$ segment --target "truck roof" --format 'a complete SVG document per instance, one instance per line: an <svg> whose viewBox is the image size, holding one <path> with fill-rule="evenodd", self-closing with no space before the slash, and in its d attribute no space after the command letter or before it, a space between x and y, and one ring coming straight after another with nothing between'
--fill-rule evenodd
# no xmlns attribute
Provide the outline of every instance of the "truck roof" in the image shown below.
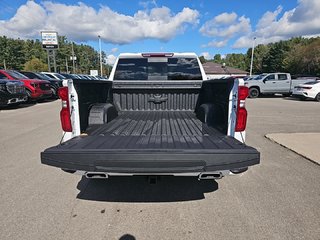
<svg viewBox="0 0 320 240"><path fill-rule="evenodd" d="M180 57L197 58L197 56L195 53L189 52L182 53L166 52L168 53L160 52L155 52L151 53L121 53L119 56L119 58L139 58L155 56L158 57L173 57L171 56Z"/></svg>

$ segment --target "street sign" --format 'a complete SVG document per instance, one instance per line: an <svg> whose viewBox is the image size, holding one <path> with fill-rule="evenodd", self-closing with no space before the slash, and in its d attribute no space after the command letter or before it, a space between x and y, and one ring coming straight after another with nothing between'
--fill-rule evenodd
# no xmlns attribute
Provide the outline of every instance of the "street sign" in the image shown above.
<svg viewBox="0 0 320 240"><path fill-rule="evenodd" d="M90 75L93 76L98 76L98 70L90 70Z"/></svg>
<svg viewBox="0 0 320 240"><path fill-rule="evenodd" d="M41 37L42 45L44 49L49 49L47 50L53 49L51 50L57 49L59 48L58 41L58 33L54 31L42 31L41 33Z"/></svg>

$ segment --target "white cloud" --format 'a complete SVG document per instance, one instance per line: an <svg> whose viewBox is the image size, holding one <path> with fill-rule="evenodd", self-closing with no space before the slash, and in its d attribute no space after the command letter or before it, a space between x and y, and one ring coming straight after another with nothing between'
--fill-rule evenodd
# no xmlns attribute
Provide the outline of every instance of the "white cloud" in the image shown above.
<svg viewBox="0 0 320 240"><path fill-rule="evenodd" d="M222 24L226 25L234 23L237 18L237 14L233 12L231 13L225 13L227 12L223 13L215 17L213 20L215 24Z"/></svg>
<svg viewBox="0 0 320 240"><path fill-rule="evenodd" d="M283 7L279 6L274 12L266 12L261 18L258 23L254 32L250 32L241 37L234 43L233 48L247 48L252 46L252 41L253 37L257 38L256 40L257 44L264 44L288 39L292 37L303 36L320 36L320 0L298 0L298 4L296 8L285 12L280 16Z"/></svg>
<svg viewBox="0 0 320 240"><path fill-rule="evenodd" d="M208 60L212 59L212 55L208 52L203 52L199 55L202 56L207 60Z"/></svg>
<svg viewBox="0 0 320 240"><path fill-rule="evenodd" d="M112 48L111 51L111 53L114 53L118 51L118 48Z"/></svg>
<svg viewBox="0 0 320 240"><path fill-rule="evenodd" d="M242 16L238 18L237 14L233 13L223 13L206 22L204 24L200 29L200 31L203 35L211 37L217 37L230 38L240 33L250 32L251 28L250 21L250 19L243 16Z"/></svg>
<svg viewBox="0 0 320 240"><path fill-rule="evenodd" d="M104 41L117 44L124 44L129 43L143 39L157 39L163 41L167 41L173 38L179 33L183 33L187 24L198 24L199 11L188 8L183 8L183 10L175 14L167 7L155 7L149 10L141 10L132 15L126 15L116 12L105 6L102 6L97 10L81 2L76 5L70 5L48 1L38 4L32 1L28 1L27 3L19 7L14 17L8 20L4 20L0 21L0 35L6 35L10 37L30 38L34 37L38 37L41 30L56 30L61 35L65 35L70 39L76 41L83 41L96 40L99 34Z"/></svg>
<svg viewBox="0 0 320 240"><path fill-rule="evenodd" d="M216 40L211 41L207 44L202 45L202 47L211 47L220 48L226 46L228 42L228 39L224 40L218 41L214 41Z"/></svg>
<svg viewBox="0 0 320 240"><path fill-rule="evenodd" d="M223 47L227 45L230 39L241 34L251 32L251 28L250 19L244 16L238 17L237 13L231 12L233 13L223 13L204 23L204 25L200 28L200 32L205 36L214 37L219 39L217 40L213 40L206 44L202 45L202 47L215 47L219 48Z"/></svg>
<svg viewBox="0 0 320 240"><path fill-rule="evenodd" d="M0 23L0 35L4 35L12 37L31 37L35 35L39 35L40 31L43 27L46 19L46 12L41 6L36 3L32 1L28 1L25 5L23 5L18 9L16 13L11 19L7 21L1 20Z"/></svg>
<svg viewBox="0 0 320 240"><path fill-rule="evenodd" d="M115 62L117 57L115 55L111 54L109 55L105 58L106 65L107 64L113 66Z"/></svg>
<svg viewBox="0 0 320 240"><path fill-rule="evenodd" d="M156 0L152 0L148 1L141 1L140 0L139 5L145 8L149 8L149 6L159 7L158 6Z"/></svg>
<svg viewBox="0 0 320 240"><path fill-rule="evenodd" d="M258 30L259 29L268 27L276 20L278 16L282 11L282 6L278 6L276 10L273 12L268 11L262 16L257 25Z"/></svg>

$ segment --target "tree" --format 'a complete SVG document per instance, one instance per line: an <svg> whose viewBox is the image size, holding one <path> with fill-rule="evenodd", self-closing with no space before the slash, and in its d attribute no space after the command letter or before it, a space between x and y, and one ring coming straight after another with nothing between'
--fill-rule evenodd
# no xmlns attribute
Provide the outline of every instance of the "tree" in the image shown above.
<svg viewBox="0 0 320 240"><path fill-rule="evenodd" d="M32 59L25 63L24 66L24 70L27 71L36 71L34 72L47 71L48 69L48 65L42 62L40 59L36 58L32 58Z"/></svg>
<svg viewBox="0 0 320 240"><path fill-rule="evenodd" d="M255 48L253 60L253 74L259 74L263 72L264 70L263 59L268 55L269 51L269 46L260 44L261 45L256 46ZM252 48L249 48L246 55L246 61L245 59L246 64L246 68L244 68L248 71L250 70L251 56L251 54Z"/></svg>
<svg viewBox="0 0 320 240"><path fill-rule="evenodd" d="M202 63L202 64L206 62L206 58L205 60L204 56L200 56L199 58L201 63Z"/></svg>
<svg viewBox="0 0 320 240"><path fill-rule="evenodd" d="M213 60L213 62L218 63L222 63L222 61L221 54L215 54Z"/></svg>
<svg viewBox="0 0 320 240"><path fill-rule="evenodd" d="M246 63L245 58L246 60L246 55L244 54L237 54L233 53L231 54L227 54L225 59L224 60L227 66L228 66L244 70L246 70Z"/></svg>
<svg viewBox="0 0 320 240"><path fill-rule="evenodd" d="M281 72L286 71L285 67L284 66L284 61L287 56L287 55L290 50L290 46L288 42L286 41L281 41L269 45L270 49L267 55L262 59L263 69L264 72Z"/></svg>

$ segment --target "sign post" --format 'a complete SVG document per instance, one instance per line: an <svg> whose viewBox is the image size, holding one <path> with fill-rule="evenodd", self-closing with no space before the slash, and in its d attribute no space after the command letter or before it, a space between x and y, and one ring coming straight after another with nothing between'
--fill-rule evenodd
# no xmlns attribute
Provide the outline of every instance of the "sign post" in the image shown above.
<svg viewBox="0 0 320 240"><path fill-rule="evenodd" d="M53 61L54 70L55 72L57 71L56 60L55 55L56 57L56 51L59 47L58 42L58 33L55 31L41 31L41 35L42 47L47 51L48 57L48 68L50 73L51 71L51 58Z"/></svg>

